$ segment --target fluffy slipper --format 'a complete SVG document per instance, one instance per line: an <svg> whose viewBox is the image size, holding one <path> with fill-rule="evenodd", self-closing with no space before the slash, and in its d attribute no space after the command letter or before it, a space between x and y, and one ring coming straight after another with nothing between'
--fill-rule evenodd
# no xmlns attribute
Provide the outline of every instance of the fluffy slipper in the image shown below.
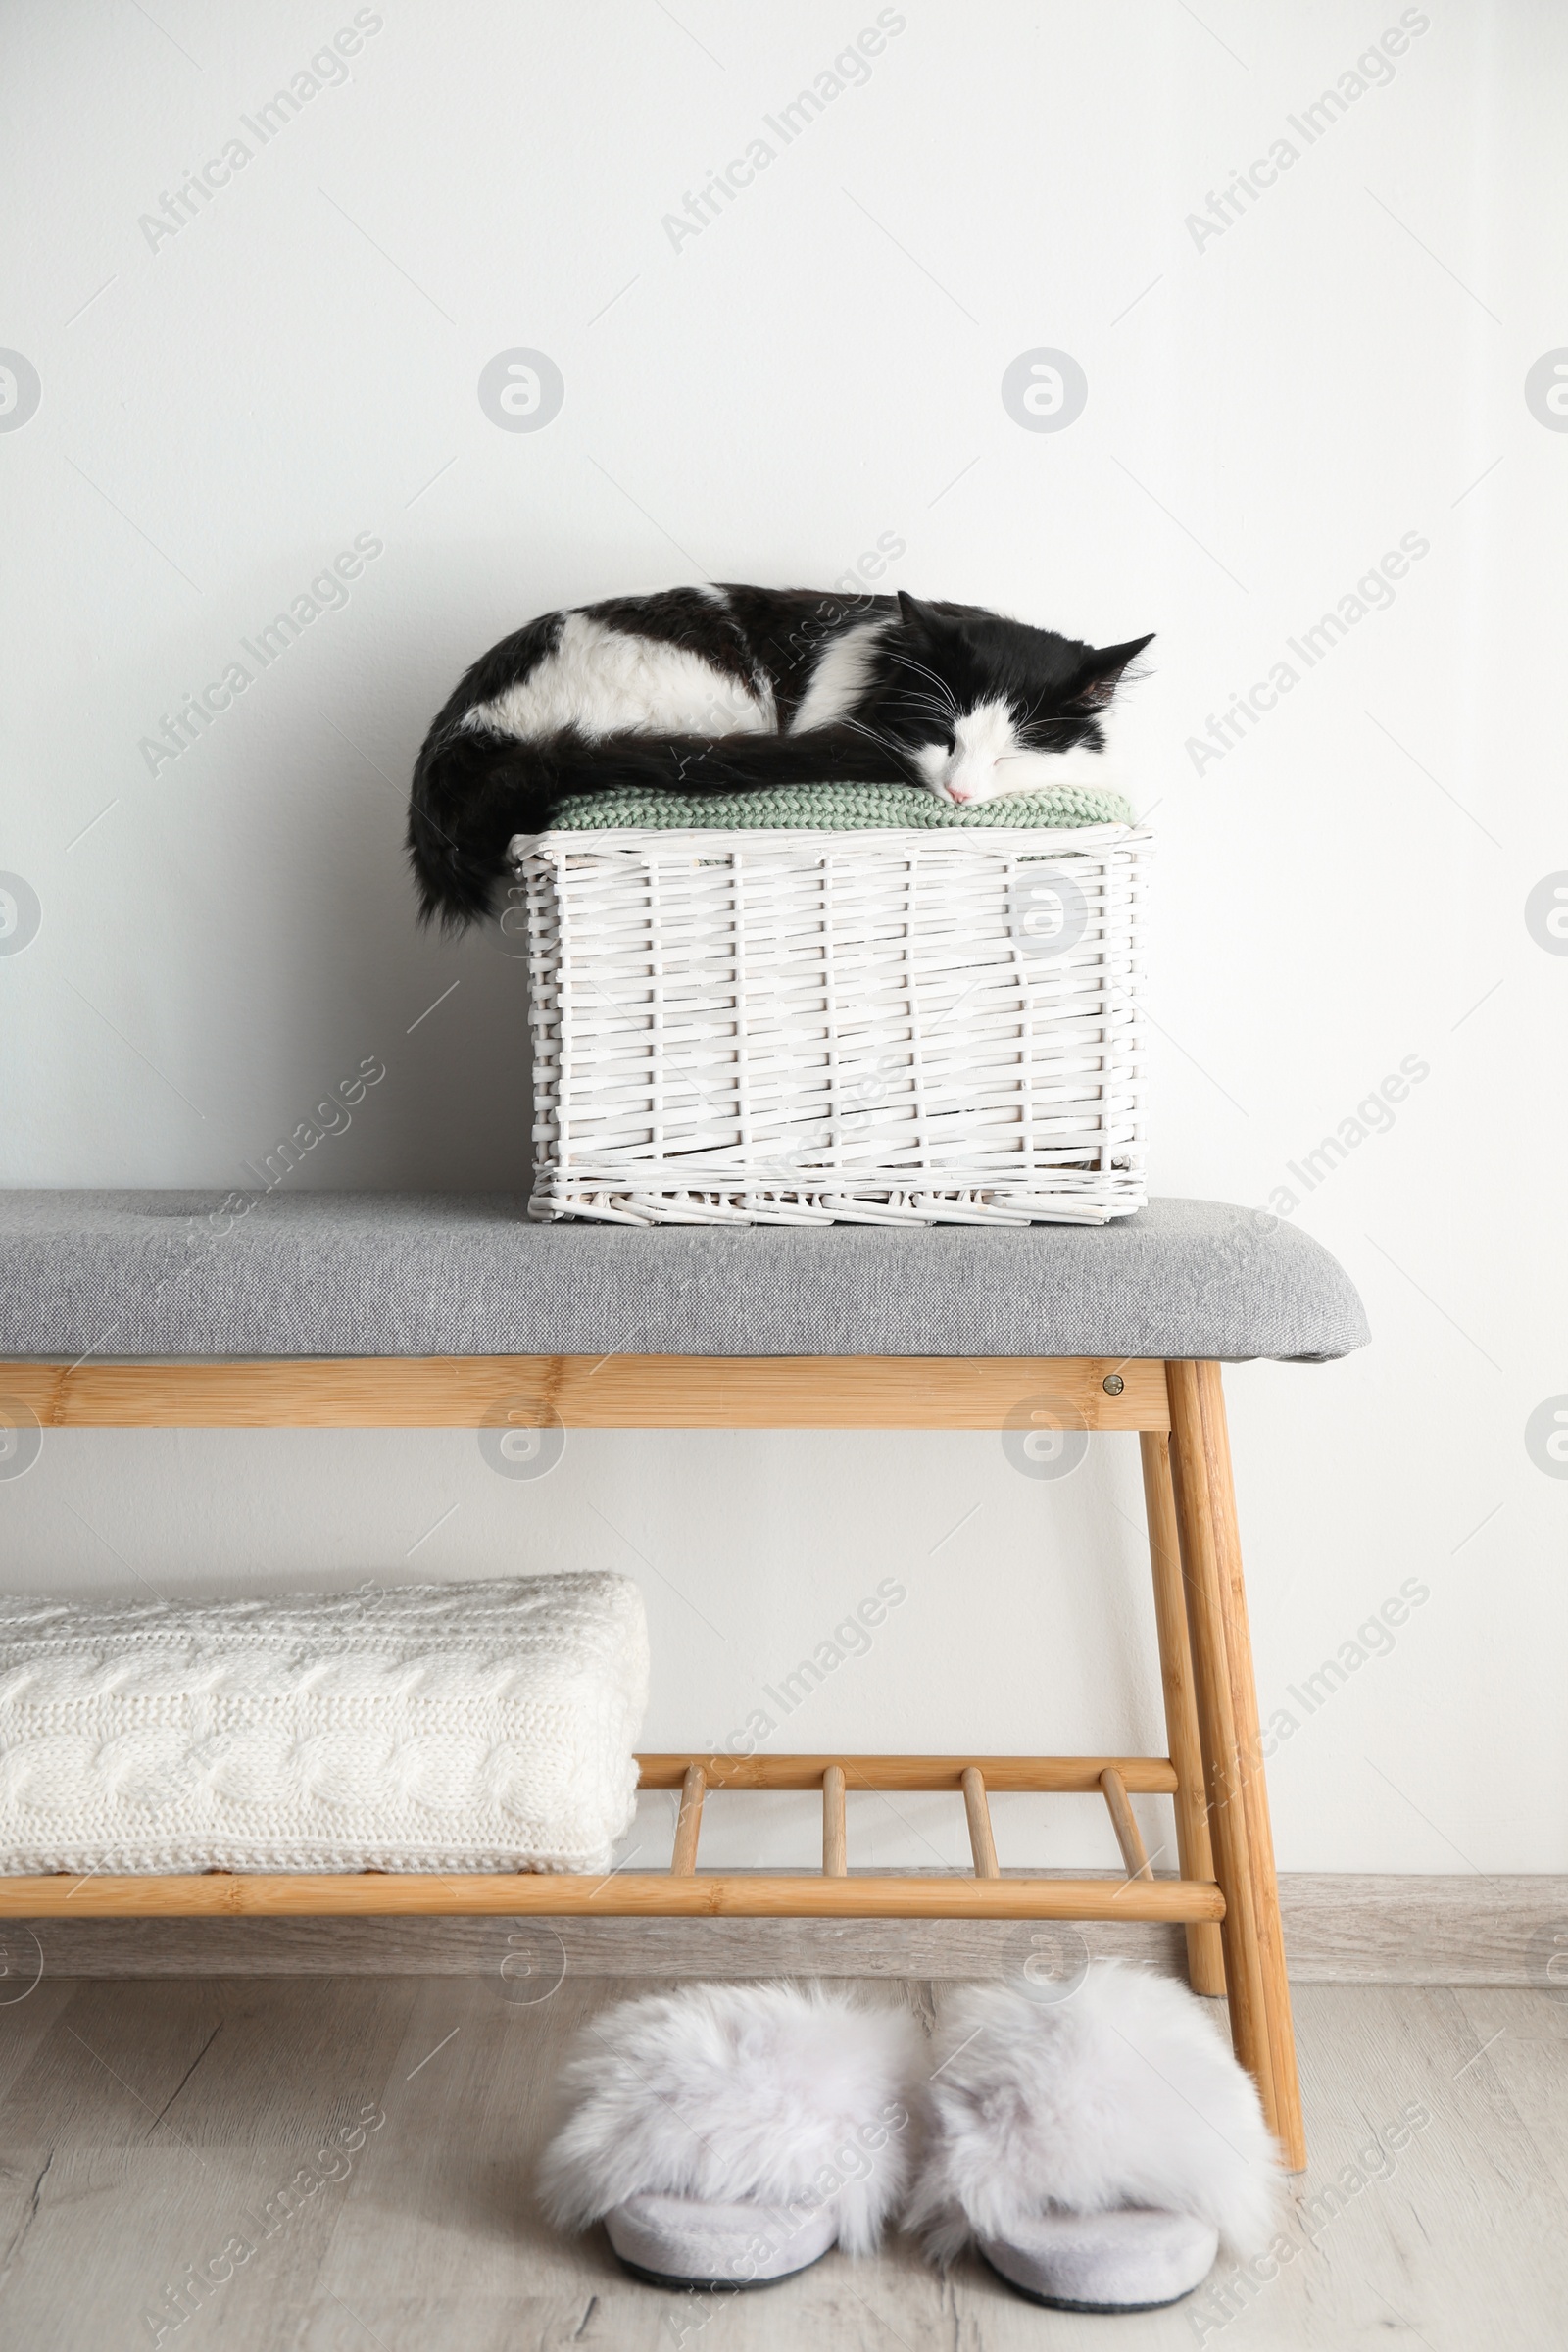
<svg viewBox="0 0 1568 2352"><path fill-rule="evenodd" d="M546 2213L563 2229L582 2229L603 2219L613 2250L639 2277L680 2288L758 2285L802 2270L837 2243L853 2254L870 2250L906 2192L911 2165L909 2086L926 2072L923 2039L913 2018L901 2009L873 2008L822 1989L763 1984L700 1984L624 2004L588 2023L562 2076L572 2110L544 2156L539 2183Z"/></svg>
<svg viewBox="0 0 1568 2352"><path fill-rule="evenodd" d="M1200 2003L1175 1981L1109 1962L1092 1968L1074 1993L1050 2003L1008 1984L970 1986L946 2005L937 2035L929 2093L935 2119L930 2147L906 2218L941 2263L971 2242L999 2274L1030 2298L1060 2308L1104 2311L1150 2308L1178 2300L1202 2282L1222 2242L1243 2259L1260 2251L1271 2237L1279 2191L1278 2157L1250 2079L1238 2066Z"/></svg>

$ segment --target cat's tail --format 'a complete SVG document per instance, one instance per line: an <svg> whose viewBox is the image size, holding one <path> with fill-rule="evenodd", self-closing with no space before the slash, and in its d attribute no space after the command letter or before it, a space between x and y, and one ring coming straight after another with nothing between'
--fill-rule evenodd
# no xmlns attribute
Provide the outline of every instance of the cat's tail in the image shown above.
<svg viewBox="0 0 1568 2352"><path fill-rule="evenodd" d="M449 931L460 931L489 913L496 888L506 872L508 844L514 835L543 829L551 780L535 747L506 735L437 720L420 751L411 785L407 846L422 921L438 920Z"/></svg>
<svg viewBox="0 0 1568 2352"><path fill-rule="evenodd" d="M510 840L545 830L559 802L572 794L625 787L712 795L817 782L918 782L906 753L858 726L837 725L791 735L744 735L716 738L620 734L592 739L568 730L545 740L526 742L483 728L437 722L420 752L411 788L408 845L422 918L459 931L489 913L498 884L506 877Z"/></svg>

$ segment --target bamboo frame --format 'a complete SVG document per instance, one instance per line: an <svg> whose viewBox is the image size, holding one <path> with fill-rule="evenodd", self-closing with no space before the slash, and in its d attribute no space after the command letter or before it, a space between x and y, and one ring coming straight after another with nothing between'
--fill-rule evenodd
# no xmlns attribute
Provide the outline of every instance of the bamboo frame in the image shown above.
<svg viewBox="0 0 1568 2352"><path fill-rule="evenodd" d="M1139 1436L1169 1753L1177 1778L1174 1801L1178 1862L1183 1877L1211 1880L1214 1870L1178 1528L1167 1432L1146 1431ZM1193 1924L1186 1931L1189 1979L1195 1993L1223 1997L1225 1986L1223 1949L1217 1926Z"/></svg>
<svg viewBox="0 0 1568 2352"><path fill-rule="evenodd" d="M1219 1365L1141 1359L735 1358L549 1356L174 1363L0 1363L0 1389L31 1409L45 1428L497 1427L547 1423L566 1428L1004 1429L1024 1404L1060 1401L1085 1429L1139 1431L1169 1748L1168 1756L647 1755L639 1759L641 1787L681 1791L668 1872L565 1875L232 1874L0 1878L0 1917L601 1916L1135 1920L1183 1924L1195 1990L1228 1995L1233 2040L1293 2170L1304 2165L1299 2099ZM1004 1876L997 1857L989 1795L1025 1791L1099 1795L1106 1805L1128 1876L1122 1880ZM946 1790L964 1798L974 1875L850 1874L845 1802L849 1789ZM696 1866L705 1799L710 1790L815 1790L822 1801L822 1874L701 1873ZM1180 1876L1156 1878L1128 1800L1133 1793L1173 1796Z"/></svg>
<svg viewBox="0 0 1568 2352"><path fill-rule="evenodd" d="M1002 1429L1021 1405L1048 1396L1077 1416L1073 1427L1129 1430L1169 1427L1163 1367L1157 1360L1110 1358L724 1357L578 1355L170 1362L0 1362L0 1392L24 1403L45 1428L416 1428L528 1425L531 1416L567 1428Z"/></svg>
<svg viewBox="0 0 1568 2352"><path fill-rule="evenodd" d="M672 1850L670 1869L672 1877L689 1877L695 1872L707 1777L701 1764L692 1762L684 1775Z"/></svg>
<svg viewBox="0 0 1568 2352"><path fill-rule="evenodd" d="M1245 1617L1238 1626L1230 1586L1229 1554L1235 1544L1233 1499L1216 1495L1212 1482L1230 1458L1219 1453L1214 1435L1215 1388L1201 1379L1198 1362L1172 1362L1167 1368L1172 1424L1170 1448L1216 1877L1227 1898L1222 1928L1227 1997L1236 2055L1257 2082L1262 2108L1293 2171L1304 2168L1304 2146L1271 1859L1265 1870L1253 1845L1252 1826L1266 1805L1259 1747L1244 1748L1235 1701L1238 1679L1251 1687L1250 1647L1232 1658L1232 1642L1246 1639ZM1266 1966L1260 1912L1272 1913L1270 1965ZM1289 2067L1277 2078L1273 2052L1292 2041Z"/></svg>
<svg viewBox="0 0 1568 2352"><path fill-rule="evenodd" d="M825 1877L841 1879L848 1875L846 1793L846 1775L842 1766L835 1764L827 1767L822 1776L823 1801L823 1873Z"/></svg>
<svg viewBox="0 0 1568 2352"><path fill-rule="evenodd" d="M1204 1446L1205 1485L1212 1510L1229 1684L1245 1810L1252 1910L1256 1928L1273 2097L1270 2121L1282 2142L1290 2170L1305 2169L1305 2144L1270 1819L1264 1781L1261 1737L1220 1366L1202 1361L1194 1366Z"/></svg>
<svg viewBox="0 0 1568 2352"><path fill-rule="evenodd" d="M1219 1919L1225 1902L1219 1888L1166 1879L1119 1887L1103 1878L1034 1879L860 1875L842 1878L815 1875L622 1873L597 1878L543 1873L462 1875L190 1874L179 1876L5 1878L0 1917L68 1918L501 1915L777 1918L943 1918L1096 1920L1107 1917L1166 1923Z"/></svg>
<svg viewBox="0 0 1568 2352"><path fill-rule="evenodd" d="M1101 1784L1124 1864L1131 1880L1150 1881L1152 1877L1152 1867L1137 1821L1132 1811L1125 1783L1115 1769L1107 1767L1101 1775Z"/></svg>
<svg viewBox="0 0 1568 2352"><path fill-rule="evenodd" d="M961 1781L976 1880L995 1880L1001 1877L983 1774L977 1766L970 1765L963 1770Z"/></svg>
<svg viewBox="0 0 1568 2352"><path fill-rule="evenodd" d="M987 1757L929 1757L903 1754L842 1755L808 1754L706 1755L699 1758L709 1789L808 1790L819 1788L829 1770L840 1770L853 1789L891 1791L962 1791L965 1772L978 1769L991 1792L1098 1793L1106 1768L1116 1771L1130 1791L1174 1794L1179 1783L1170 1759L1139 1756ZM640 1788L673 1789L682 1788L693 1760L685 1754L650 1753L638 1757Z"/></svg>

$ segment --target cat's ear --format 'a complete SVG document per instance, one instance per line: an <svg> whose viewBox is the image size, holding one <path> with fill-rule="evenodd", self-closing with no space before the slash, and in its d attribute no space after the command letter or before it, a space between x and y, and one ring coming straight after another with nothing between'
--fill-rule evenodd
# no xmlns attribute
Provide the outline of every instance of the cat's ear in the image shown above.
<svg viewBox="0 0 1568 2352"><path fill-rule="evenodd" d="M901 589L898 593L898 601L902 625L911 631L924 631L929 629L936 616L930 608Z"/></svg>
<svg viewBox="0 0 1568 2352"><path fill-rule="evenodd" d="M1091 651L1080 667L1071 698L1072 704L1081 709L1101 710L1109 706L1128 668L1154 637L1151 635L1113 647Z"/></svg>

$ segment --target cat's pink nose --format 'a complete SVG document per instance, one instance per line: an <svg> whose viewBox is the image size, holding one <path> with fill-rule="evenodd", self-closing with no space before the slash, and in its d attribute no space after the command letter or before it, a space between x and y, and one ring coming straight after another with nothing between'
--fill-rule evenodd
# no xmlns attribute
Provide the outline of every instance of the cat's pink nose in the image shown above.
<svg viewBox="0 0 1568 2352"><path fill-rule="evenodd" d="M967 804L972 796L967 789L950 787L949 797L954 804Z"/></svg>

